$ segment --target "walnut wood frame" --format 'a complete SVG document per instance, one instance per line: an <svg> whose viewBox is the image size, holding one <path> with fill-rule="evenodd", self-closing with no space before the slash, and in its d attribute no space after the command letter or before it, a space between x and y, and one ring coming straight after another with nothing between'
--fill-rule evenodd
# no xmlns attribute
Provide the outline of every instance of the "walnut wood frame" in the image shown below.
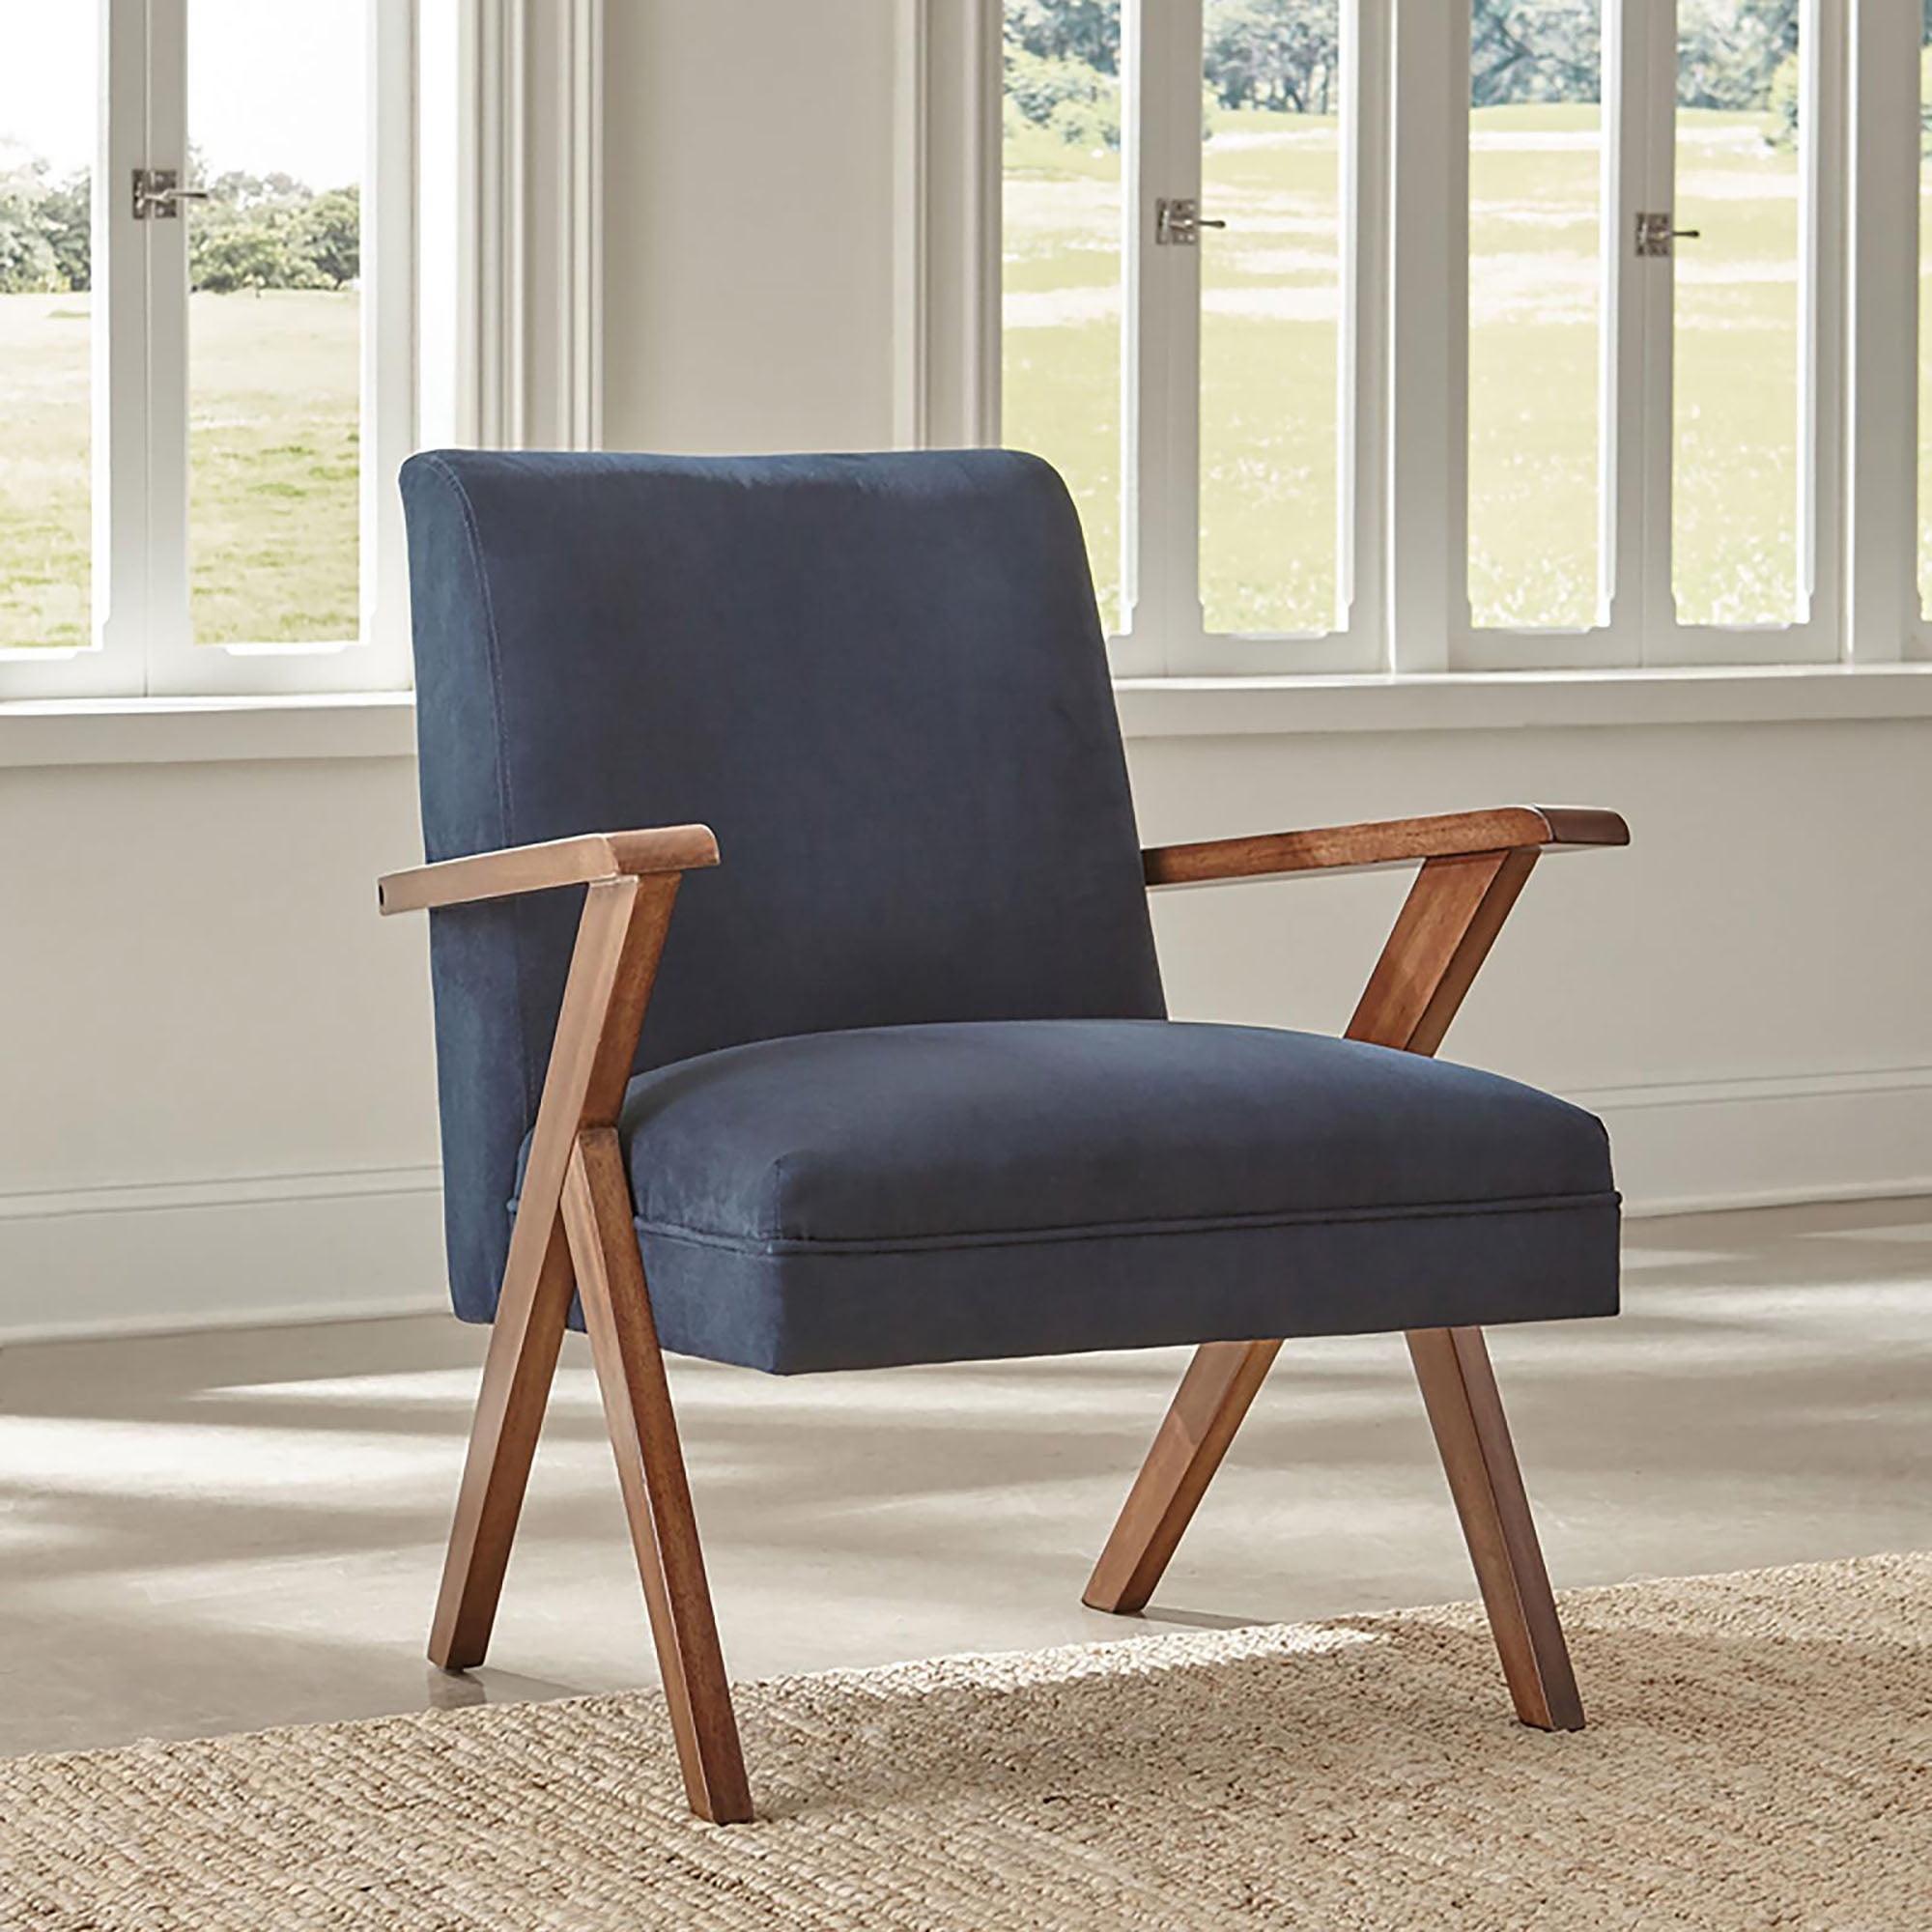
<svg viewBox="0 0 1932 1932"><path fill-rule="evenodd" d="M1346 1032L1349 1037L1422 1054L1434 1054L1541 853L1627 844L1628 829L1617 813L1594 810L1511 809L1151 849L1143 856L1150 889L1321 870L1350 870L1421 861L1421 867ZM1411 1330L1408 1347L1519 1719L1540 1729L1581 1729L1583 1713L1529 1507L1480 1328ZM1283 1344L1279 1339L1204 1345L1188 1368L1083 1595L1089 1606L1125 1614L1145 1607Z"/></svg>
<svg viewBox="0 0 1932 1932"><path fill-rule="evenodd" d="M482 1379L429 1647L431 1661L451 1671L483 1662L573 1295L581 1295L689 1802L696 1815L719 1824L749 1820L753 1808L676 1427L632 1219L631 1192L616 1142L616 1122L682 871L718 863L715 839L706 827L684 827L569 839L441 863L384 878L378 892L384 912L443 906L582 883L586 889Z"/></svg>
<svg viewBox="0 0 1932 1932"><path fill-rule="evenodd" d="M428 865L379 881L380 909L388 914L581 885L586 892L495 1319L428 1650L433 1662L456 1672L484 1661L573 1294L581 1297L689 1801L697 1816L724 1824L751 1818L752 1803L666 1374L634 1228L630 1184L616 1135L617 1118L682 872L719 863L709 829L687 826L593 835ZM1628 833L1613 812L1509 809L1150 849L1143 856L1149 888L1418 863L1422 867L1348 1029L1350 1037L1433 1053L1541 851L1626 843ZM1412 1332L1409 1347L1520 1717L1544 1728L1578 1728L1583 1717L1481 1332L1465 1327ZM1210 1343L1197 1351L1090 1581L1085 1600L1098 1609L1133 1611L1146 1604L1283 1343Z"/></svg>

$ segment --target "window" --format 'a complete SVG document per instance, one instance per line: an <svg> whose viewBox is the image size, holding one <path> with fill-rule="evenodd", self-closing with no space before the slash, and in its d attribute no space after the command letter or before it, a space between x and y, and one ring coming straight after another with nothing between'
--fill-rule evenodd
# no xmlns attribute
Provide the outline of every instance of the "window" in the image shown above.
<svg viewBox="0 0 1932 1932"><path fill-rule="evenodd" d="M1911 451L1910 342L1932 343L1916 277L1932 267L1903 213L1932 203L1917 173L1921 126L1932 126L1931 13L1887 0L980 0L1001 47L998 244L979 259L998 314L997 398L981 400L980 430L1050 457L1067 476L1086 524L1118 669L1127 673L1416 671L1818 663L1916 654L1932 587L1932 431ZM1932 346L1916 412L1932 425Z"/></svg>
<svg viewBox="0 0 1932 1932"><path fill-rule="evenodd" d="M1365 129L1382 128L1380 67L1367 79L1355 8L1333 0L1305 0L1275 20L1266 7L1072 0L1007 0L1004 13L1001 440L1046 454L1066 474L1087 527L1100 599L1123 669L1210 663L1221 668L1369 668L1375 652L1377 568L1363 515L1378 479L1358 456L1373 447L1378 412L1359 377L1375 364L1378 211Z"/></svg>
<svg viewBox="0 0 1932 1932"><path fill-rule="evenodd" d="M99 0L56 7L0 0L0 410L9 427L0 458L0 695L182 695L399 687L408 681L392 473L413 440L412 8L367 0L319 0L295 11L236 0Z"/></svg>

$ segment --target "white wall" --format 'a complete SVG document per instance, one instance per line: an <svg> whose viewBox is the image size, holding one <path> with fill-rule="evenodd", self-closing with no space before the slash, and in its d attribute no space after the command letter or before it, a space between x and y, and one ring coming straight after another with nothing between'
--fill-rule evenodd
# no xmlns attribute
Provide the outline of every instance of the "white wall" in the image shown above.
<svg viewBox="0 0 1932 1932"><path fill-rule="evenodd" d="M410 761L395 757L0 769L0 1334L438 1303L441 1297L425 960L420 922L375 918L372 878L418 850ZM1638 1204L1932 1187L1932 902L1920 847L1932 814L1932 724L1895 723L1137 739L1129 749L1146 837L1160 839L1511 801L1613 804L1633 821L1631 851L1548 861L1534 880L1450 1040L1452 1052L1594 1100L1610 1116L1626 1185ZM612 446L737 449L883 445L892 429L891 0L613 0L609 22L607 429ZM1401 886L1381 877L1246 887L1163 898L1156 910L1176 1011L1331 1027L1344 1019Z"/></svg>
<svg viewBox="0 0 1932 1932"><path fill-rule="evenodd" d="M891 440L894 156L892 120L896 0L614 0L608 12L606 410L610 444L696 453L887 446Z"/></svg>
<svg viewBox="0 0 1932 1932"><path fill-rule="evenodd" d="M1624 1191L1639 1208L1919 1190L1932 1185L1932 1005L1922 992L1932 946L1932 893L1914 848L1932 810L1932 724L1808 724L1145 740L1130 747L1143 833L1150 841L1509 802L1605 804L1625 811L1634 838L1628 850L1551 857L1539 866L1447 1042L1446 1053L1551 1087L1599 1108L1610 1122ZM1339 1028L1396 905L1401 881L1375 875L1158 895L1155 912L1176 1012Z"/></svg>
<svg viewBox="0 0 1932 1932"><path fill-rule="evenodd" d="M377 918L373 877L419 855L412 765L396 759L122 765L0 770L0 1336L295 1311L435 1303L440 1283L425 949L419 922Z"/></svg>

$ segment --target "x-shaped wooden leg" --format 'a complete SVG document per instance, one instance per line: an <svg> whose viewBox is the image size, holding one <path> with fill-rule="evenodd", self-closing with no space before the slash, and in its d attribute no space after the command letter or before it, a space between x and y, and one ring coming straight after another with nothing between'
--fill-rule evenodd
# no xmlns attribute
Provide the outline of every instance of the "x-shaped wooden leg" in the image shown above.
<svg viewBox="0 0 1932 1932"><path fill-rule="evenodd" d="M1522 1722L1542 1728L1580 1729L1583 1713L1520 1472L1480 1328L1412 1330L1407 1342L1517 1710ZM1536 862L1535 850L1516 849L1431 859L1422 867L1347 1031L1350 1038L1433 1055ZM1207 1344L1195 1355L1088 1584L1083 1600L1095 1608L1126 1613L1145 1607L1283 1343L1278 1340Z"/></svg>
<svg viewBox="0 0 1932 1932"><path fill-rule="evenodd" d="M697 1815L723 1824L750 1818L751 1800L664 1368L632 1220L631 1195L614 1129L678 885L674 873L604 879L589 884L525 1178L430 1643L431 1660L447 1670L470 1668L485 1655L573 1293L581 1292L688 1795Z"/></svg>

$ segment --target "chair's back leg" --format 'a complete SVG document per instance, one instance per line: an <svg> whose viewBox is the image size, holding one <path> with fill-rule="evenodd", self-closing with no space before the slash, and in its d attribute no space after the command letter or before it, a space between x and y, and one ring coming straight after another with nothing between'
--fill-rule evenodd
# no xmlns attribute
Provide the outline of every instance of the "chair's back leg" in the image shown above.
<svg viewBox="0 0 1932 1932"><path fill-rule="evenodd" d="M465 1671L484 1662L567 1320L574 1284L561 1226L553 1218L553 1236L542 1259L510 1270L491 1337L429 1644L430 1660L444 1670Z"/></svg>
<svg viewBox="0 0 1932 1932"><path fill-rule="evenodd" d="M597 1127L580 1136L563 1189L563 1214L688 1797L695 1813L715 1823L743 1822L753 1813L666 1373L634 1228L632 1198L616 1132Z"/></svg>
<svg viewBox="0 0 1932 1932"><path fill-rule="evenodd" d="M1581 1703L1514 1448L1481 1329L1466 1327L1410 1331L1407 1344L1518 1716L1523 1723L1542 1729L1576 1730L1585 1724Z"/></svg>
<svg viewBox="0 0 1932 1932"><path fill-rule="evenodd" d="M1082 1597L1091 1607L1118 1613L1134 1613L1146 1605L1282 1345L1279 1341L1210 1343L1197 1349Z"/></svg>

